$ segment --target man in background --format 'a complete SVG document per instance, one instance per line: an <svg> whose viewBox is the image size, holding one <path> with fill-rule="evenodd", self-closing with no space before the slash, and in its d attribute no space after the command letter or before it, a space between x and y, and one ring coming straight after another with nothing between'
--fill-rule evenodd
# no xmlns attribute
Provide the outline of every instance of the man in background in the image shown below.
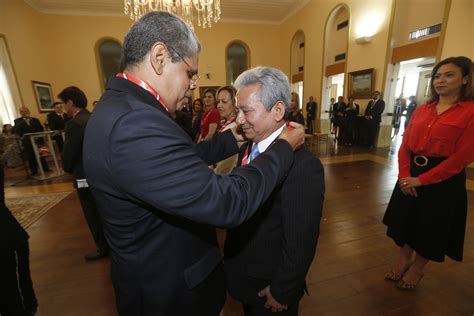
<svg viewBox="0 0 474 316"><path fill-rule="evenodd" d="M368 135L367 137L369 149L374 148L376 139L379 129L381 121L381 116L385 108L385 104L384 100L380 99L380 95L381 95L379 91L374 91L373 98L368 104L365 111L365 118L367 126Z"/></svg>
<svg viewBox="0 0 474 316"><path fill-rule="evenodd" d="M62 153L62 162L64 171L74 174L74 186L77 192L85 218L97 248L97 249L85 255L85 260L97 260L108 256L109 248L104 235L102 220L91 192L88 186L84 172L82 159L83 149L83 141L85 129L91 114L87 109L87 99L83 91L76 87L72 86L64 89L58 96L64 104L67 112L71 118L67 123L65 127L65 141Z"/></svg>
<svg viewBox="0 0 474 316"><path fill-rule="evenodd" d="M30 173L33 176L38 174L38 166L36 158L31 140L29 136L24 134L31 133L35 133L45 131L43 127L38 119L30 116L30 111L26 106L22 106L19 110L21 117L14 120L14 131L21 139L23 155L28 162L29 163ZM50 170L46 161L44 157L39 157L44 171L49 172ZM37 139L36 142L37 145L43 145L45 140L41 139Z"/></svg>
<svg viewBox="0 0 474 316"><path fill-rule="evenodd" d="M313 134L313 126L317 111L317 102L315 101L314 100L313 96L310 96L309 101L306 105L307 123L308 128L308 132L309 134Z"/></svg>
<svg viewBox="0 0 474 316"><path fill-rule="evenodd" d="M229 293L243 304L245 315L271 315L273 311L281 315L298 315L298 305L306 287L305 278L315 254L319 231L324 195L324 172L321 162L304 147L295 152L295 160L285 179L273 191L270 197L253 217L238 227L228 230L225 243L225 269ZM236 121L241 125L248 142L241 147L238 165L246 165L258 162L262 154L267 151L285 127L285 116L290 112L290 89L287 77L279 70L273 68L257 67L241 74L236 80L238 116Z"/></svg>
<svg viewBox="0 0 474 316"><path fill-rule="evenodd" d="M50 130L54 131L58 131L60 134L64 130L65 124L69 119L68 115L63 111L63 106L62 102L53 102L54 111L47 114L47 122ZM57 145L60 153L62 152L63 146L63 138L61 134L52 137L55 141Z"/></svg>

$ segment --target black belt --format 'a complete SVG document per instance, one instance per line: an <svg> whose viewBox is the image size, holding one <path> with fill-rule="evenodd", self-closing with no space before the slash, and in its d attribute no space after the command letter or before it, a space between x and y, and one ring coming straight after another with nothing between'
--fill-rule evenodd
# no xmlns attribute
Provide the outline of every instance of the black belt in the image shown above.
<svg viewBox="0 0 474 316"><path fill-rule="evenodd" d="M437 165L446 159L446 157L431 157L423 155L419 155L412 152L411 157L413 164L419 167L426 167L431 169L433 167Z"/></svg>

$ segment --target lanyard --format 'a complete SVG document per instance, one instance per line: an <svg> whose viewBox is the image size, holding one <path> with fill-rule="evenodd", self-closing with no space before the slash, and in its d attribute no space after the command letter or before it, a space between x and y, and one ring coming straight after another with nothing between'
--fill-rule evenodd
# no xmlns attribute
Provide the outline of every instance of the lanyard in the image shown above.
<svg viewBox="0 0 474 316"><path fill-rule="evenodd" d="M121 73L117 73L117 77L123 78L132 82L141 87L153 95L153 97L167 110L165 111L169 111L167 106L160 100L160 97L156 91L148 84L144 81L133 76L129 74Z"/></svg>
<svg viewBox="0 0 474 316"><path fill-rule="evenodd" d="M248 158L249 160L249 148L253 145L251 144L253 143L249 142L244 152L244 154L241 162L241 166L244 166L248 164L249 163ZM255 145L257 145L256 143Z"/></svg>
<svg viewBox="0 0 474 316"><path fill-rule="evenodd" d="M232 118L227 119L224 124L223 124L219 130L219 132L220 132L224 131L225 127L226 127L230 124L235 120L235 117L230 117Z"/></svg>

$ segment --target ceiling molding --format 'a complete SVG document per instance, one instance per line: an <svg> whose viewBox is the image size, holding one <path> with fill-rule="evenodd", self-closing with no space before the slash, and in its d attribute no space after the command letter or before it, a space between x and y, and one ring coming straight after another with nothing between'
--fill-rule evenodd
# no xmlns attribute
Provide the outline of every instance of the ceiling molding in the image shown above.
<svg viewBox="0 0 474 316"><path fill-rule="evenodd" d="M306 5L311 0L221 0L221 6L222 10L221 21L231 23L261 24L276 25L280 25L290 17ZM41 13L50 14L76 16L111 16L116 17L125 16L123 12L123 2L119 0L23 0L30 6Z"/></svg>

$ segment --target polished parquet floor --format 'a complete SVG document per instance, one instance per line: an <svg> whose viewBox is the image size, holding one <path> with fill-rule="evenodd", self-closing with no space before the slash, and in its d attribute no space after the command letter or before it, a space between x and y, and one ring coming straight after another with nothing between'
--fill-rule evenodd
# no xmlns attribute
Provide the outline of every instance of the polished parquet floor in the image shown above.
<svg viewBox="0 0 474 316"><path fill-rule="evenodd" d="M384 275L397 256L397 248L385 235L385 228L381 220L395 182L397 173L396 157L385 150L380 150L369 152L362 148L337 148L321 144L313 148L314 154L320 157L325 167L326 177L326 196L320 237L316 256L307 278L310 295L303 298L300 304L300 315L474 315L474 215L474 191L469 190L469 208L464 261L460 263L447 259L445 263L430 263L419 288L412 292L402 292L396 289L393 283L384 281ZM94 262L84 262L83 255L94 248L93 244L80 208L78 197L72 190L69 176L65 176L43 182L29 180L6 188L6 196L18 196L35 193L72 191L70 195L55 206L29 228L32 276L39 303L38 315L45 316L101 316L116 315L113 289L109 277L110 259ZM238 303L229 298L221 316L243 315ZM7 183L11 184L20 179L11 173ZM468 176L472 185L474 173L469 169ZM220 231L219 239L225 238Z"/></svg>

